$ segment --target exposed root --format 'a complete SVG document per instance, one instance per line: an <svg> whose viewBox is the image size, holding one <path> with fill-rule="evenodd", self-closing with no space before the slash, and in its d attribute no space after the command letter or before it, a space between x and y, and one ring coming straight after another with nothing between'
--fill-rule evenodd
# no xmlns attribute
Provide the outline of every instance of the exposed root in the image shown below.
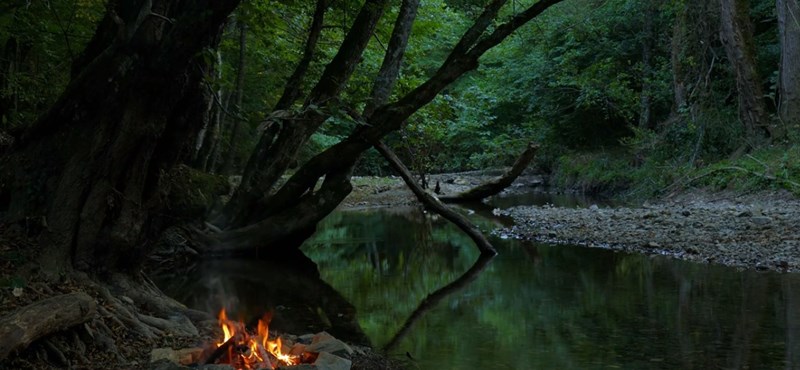
<svg viewBox="0 0 800 370"><path fill-rule="evenodd" d="M200 334L192 319L199 321L213 319L209 314L190 309L166 296L145 275L134 278L116 275L104 282L100 282L81 273L76 273L66 278L71 290L84 291L60 295L49 288L48 284L35 282L28 286L32 295L39 297L55 296L34 302L31 306L46 308L34 312L50 312L59 319L52 322L40 313L33 313L30 320L35 323L43 321L47 324L35 330L36 334L19 339L3 331L14 332L9 323L19 322L19 315L9 314L0 318L0 369L69 367L94 368L99 364L111 368L138 368L145 363L151 349L168 343L184 343L188 346L196 343ZM82 317L78 308L75 313L64 320L64 303L73 300L92 308ZM14 312L31 312L27 309L21 308ZM50 306L55 298L57 307ZM4 360L11 353L16 354ZM59 285L59 290L65 290Z"/></svg>
<svg viewBox="0 0 800 370"><path fill-rule="evenodd" d="M55 365L62 367L68 367L72 364L70 362L64 354L61 346L57 344L53 337L43 341L43 346L47 352L48 356L51 360L56 362Z"/></svg>

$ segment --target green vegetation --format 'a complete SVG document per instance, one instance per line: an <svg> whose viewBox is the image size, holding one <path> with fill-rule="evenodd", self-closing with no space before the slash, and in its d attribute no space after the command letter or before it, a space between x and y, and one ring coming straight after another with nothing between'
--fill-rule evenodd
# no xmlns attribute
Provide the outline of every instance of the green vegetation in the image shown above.
<svg viewBox="0 0 800 370"><path fill-rule="evenodd" d="M775 1L759 0L747 2L755 49L755 67L764 96L758 97L767 113L765 125L786 133L757 139L738 114L742 86L737 86L737 67L728 60L723 41L716 30L723 18L719 8L685 1L574 0L558 5L484 56L480 68L461 79L412 117L405 128L385 139L412 168L425 173L480 169L510 165L529 140L544 144L536 163L538 170L552 175L552 185L583 191L639 197L658 195L677 186L734 185L741 190L781 187L794 191L798 179L790 164L798 134L797 120L779 117L781 48ZM278 100L285 81L300 58L308 21L314 11L314 3L290 1L245 2L232 14L217 50L207 50L207 61L218 69L207 81L223 110L215 149L195 167L214 173L240 173L257 141L260 126ZM4 42L1 97L3 130L31 123L58 95L70 77L64 63L76 58L102 14L102 1L37 2L0 16L0 42ZM406 94L436 71L448 50L479 13L483 1L429 0L421 3L406 53L406 61L393 96ZM362 108L368 99L370 82L379 68L400 3L391 6L379 24L358 68L326 123L311 138L296 160L299 164L343 139L357 126L344 107ZM329 5L318 53L309 70L309 81L314 81L334 54L359 6L357 1L336 1ZM384 175L393 173L376 151L369 150L359 164L357 174ZM516 1L501 12L507 17L534 2ZM230 137L233 123L240 117L244 127L233 141ZM225 156L232 156L232 172L223 168ZM236 92L242 90L240 107L236 105ZM238 69L243 69L243 81L237 82ZM243 28L247 39L239 39Z"/></svg>

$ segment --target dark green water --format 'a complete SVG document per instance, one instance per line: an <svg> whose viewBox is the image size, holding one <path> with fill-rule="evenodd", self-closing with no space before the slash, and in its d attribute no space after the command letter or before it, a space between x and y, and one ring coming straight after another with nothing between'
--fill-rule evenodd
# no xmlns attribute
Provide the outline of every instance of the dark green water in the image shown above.
<svg viewBox="0 0 800 370"><path fill-rule="evenodd" d="M315 236L302 249L319 266L321 277L354 306L360 325L374 346L381 347L391 343L390 353L395 356L411 355L420 369L752 369L800 369L800 275L794 274L760 273L645 256L578 247L538 245L494 239L500 254L482 267L477 265L468 276L463 276L479 258L470 240L446 223L411 209L336 212L323 222ZM493 221L481 217L483 229L493 228Z"/></svg>

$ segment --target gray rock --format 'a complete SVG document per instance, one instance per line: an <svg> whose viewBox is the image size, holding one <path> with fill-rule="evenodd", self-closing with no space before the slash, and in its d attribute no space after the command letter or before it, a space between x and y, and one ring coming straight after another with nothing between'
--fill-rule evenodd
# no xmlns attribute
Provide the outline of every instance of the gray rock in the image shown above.
<svg viewBox="0 0 800 370"><path fill-rule="evenodd" d="M349 356L353 354L353 349L345 343L335 338L326 332L323 331L315 335L310 345L305 348L305 351L317 353L326 352L339 356Z"/></svg>
<svg viewBox="0 0 800 370"><path fill-rule="evenodd" d="M350 370L352 366L352 361L334 355L327 352L320 352L318 357L314 363L317 369L322 370Z"/></svg>
<svg viewBox="0 0 800 370"><path fill-rule="evenodd" d="M772 220L771 218L764 216L755 216L750 219L751 222L757 225L764 225L769 224Z"/></svg>
<svg viewBox="0 0 800 370"><path fill-rule="evenodd" d="M171 348L156 348L151 351L151 355L150 360L151 363L155 363L164 360L178 364L179 360L178 354Z"/></svg>
<svg viewBox="0 0 800 370"><path fill-rule="evenodd" d="M201 366L197 369L201 370L236 370L233 366L225 364L209 364Z"/></svg>
<svg viewBox="0 0 800 370"><path fill-rule="evenodd" d="M191 370L191 368L184 366L179 365L171 361L165 359L161 359L151 363L149 367L150 370Z"/></svg>

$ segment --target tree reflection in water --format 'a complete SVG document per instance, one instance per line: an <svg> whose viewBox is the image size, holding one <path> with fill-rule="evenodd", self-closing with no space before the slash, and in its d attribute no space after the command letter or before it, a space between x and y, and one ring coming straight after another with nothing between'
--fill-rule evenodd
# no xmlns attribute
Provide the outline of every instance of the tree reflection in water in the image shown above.
<svg viewBox="0 0 800 370"><path fill-rule="evenodd" d="M324 222L313 239L302 248L320 267L321 275L357 308L361 326L374 344L399 355L409 352L419 360L420 368L532 368L696 368L797 368L800 338L798 303L800 275L738 270L714 265L704 265L670 259L579 247L536 245L504 240L492 240L501 253L469 279L461 275L475 265L479 255L467 237L445 223L417 212L387 211L338 212ZM489 229L493 220L485 220L482 227ZM448 284L460 285L450 293ZM458 279L470 282L461 286Z"/></svg>

